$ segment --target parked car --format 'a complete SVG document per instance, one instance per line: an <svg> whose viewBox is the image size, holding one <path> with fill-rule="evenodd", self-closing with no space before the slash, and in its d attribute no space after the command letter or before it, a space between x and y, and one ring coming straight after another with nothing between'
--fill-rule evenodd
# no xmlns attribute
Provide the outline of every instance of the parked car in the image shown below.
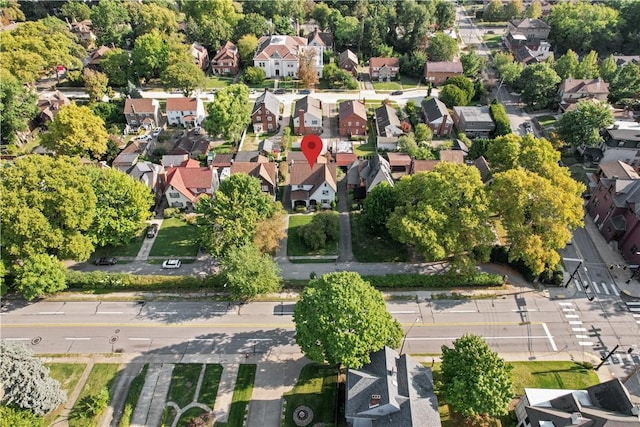
<svg viewBox="0 0 640 427"><path fill-rule="evenodd" d="M148 238L153 238L156 236L159 226L158 228L158 224L154 223L155 224L151 224L147 229L146 236Z"/></svg>
<svg viewBox="0 0 640 427"><path fill-rule="evenodd" d="M113 257L103 257L96 259L94 263L96 265L114 265L117 263L117 259Z"/></svg>
<svg viewBox="0 0 640 427"><path fill-rule="evenodd" d="M302 89L304 90L300 90L299 93L305 95L311 94L314 91L307 89Z"/></svg>
<svg viewBox="0 0 640 427"><path fill-rule="evenodd" d="M169 259L165 261L164 261L162 265L163 270L164 269L176 269L180 268L182 262L178 259Z"/></svg>
<svg viewBox="0 0 640 427"><path fill-rule="evenodd" d="M402 95L403 93L403 91L401 91L397 90L399 91L394 91L390 94L393 95Z"/></svg>
<svg viewBox="0 0 640 427"><path fill-rule="evenodd" d="M525 122L524 125L525 132L528 134L532 134L533 132L532 126L530 122Z"/></svg>
<svg viewBox="0 0 640 427"><path fill-rule="evenodd" d="M151 140L152 139L151 135L146 134L141 136L135 139L142 141L147 141L147 142Z"/></svg>
<svg viewBox="0 0 640 427"><path fill-rule="evenodd" d="M286 90L284 89L276 89L274 92L274 94L285 94L286 92Z"/></svg>
<svg viewBox="0 0 640 427"><path fill-rule="evenodd" d="M201 133L201 127L195 127L193 131L195 135L200 135Z"/></svg>
<svg viewBox="0 0 640 427"><path fill-rule="evenodd" d="M158 127L156 128L155 128L152 134L153 137L157 137L162 132L162 128Z"/></svg>

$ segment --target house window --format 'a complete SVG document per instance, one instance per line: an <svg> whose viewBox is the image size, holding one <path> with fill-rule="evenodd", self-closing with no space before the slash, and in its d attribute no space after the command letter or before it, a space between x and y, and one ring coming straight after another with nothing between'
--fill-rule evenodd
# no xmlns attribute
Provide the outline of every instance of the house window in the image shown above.
<svg viewBox="0 0 640 427"><path fill-rule="evenodd" d="M268 192L269 190L267 185L263 185L262 184L261 189L263 192Z"/></svg>
<svg viewBox="0 0 640 427"><path fill-rule="evenodd" d="M352 122L350 120L348 123L348 126L352 126Z"/></svg>
<svg viewBox="0 0 640 427"><path fill-rule="evenodd" d="M273 125L270 123L268 123L268 129L271 130L273 129Z"/></svg>
<svg viewBox="0 0 640 427"><path fill-rule="evenodd" d="M265 63L263 62L259 62L258 65L260 67L265 67Z"/></svg>
<svg viewBox="0 0 640 427"><path fill-rule="evenodd" d="M179 198L180 196L180 194L178 193L169 193L170 198Z"/></svg>
<svg viewBox="0 0 640 427"><path fill-rule="evenodd" d="M261 122L262 121L262 117L258 115L257 117L256 115L256 120L257 122Z"/></svg>
<svg viewBox="0 0 640 427"><path fill-rule="evenodd" d="M297 185L297 189L303 189L304 187L304 185Z"/></svg>
<svg viewBox="0 0 640 427"><path fill-rule="evenodd" d="M322 195L327 196L325 195L329 195L329 191L327 190L323 190L322 193Z"/></svg>
<svg viewBox="0 0 640 427"><path fill-rule="evenodd" d="M289 63L288 65L287 63L287 68L292 68L295 66L293 64Z"/></svg>
<svg viewBox="0 0 640 427"><path fill-rule="evenodd" d="M355 126L360 126L360 125L359 121L356 121L355 124Z"/></svg>
<svg viewBox="0 0 640 427"><path fill-rule="evenodd" d="M317 125L318 123L318 121L317 120L313 120L311 121L312 125Z"/></svg>
<svg viewBox="0 0 640 427"><path fill-rule="evenodd" d="M272 116L268 115L270 116L267 116L267 120L270 121L272 121Z"/></svg>
<svg viewBox="0 0 640 427"><path fill-rule="evenodd" d="M332 202L328 199L321 199L321 203L324 204L329 204Z"/></svg>

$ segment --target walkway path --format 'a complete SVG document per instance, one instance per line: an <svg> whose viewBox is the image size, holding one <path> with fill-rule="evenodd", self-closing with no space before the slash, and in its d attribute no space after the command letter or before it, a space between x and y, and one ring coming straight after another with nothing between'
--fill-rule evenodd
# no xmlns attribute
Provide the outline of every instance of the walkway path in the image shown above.
<svg viewBox="0 0 640 427"><path fill-rule="evenodd" d="M136 407L133 413L131 427L159 426L161 422L172 374L174 363L150 363L143 388Z"/></svg>
<svg viewBox="0 0 640 427"><path fill-rule="evenodd" d="M239 364L228 364L224 365L213 410L215 422L226 422L228 418L228 414L232 400L235 383L237 376Z"/></svg>
<svg viewBox="0 0 640 427"><path fill-rule="evenodd" d="M129 363L120 366L120 370L116 380L116 382L112 391L112 398L100 425L100 427L105 427L109 426L114 427L118 426L123 413L131 383L136 376L140 373L144 365L143 363Z"/></svg>
<svg viewBox="0 0 640 427"><path fill-rule="evenodd" d="M351 232L351 228L349 212L347 182L347 176L345 173L341 180L337 182L338 190L338 205L340 229L340 244L338 262L346 262L355 261L355 259L352 251Z"/></svg>
<svg viewBox="0 0 640 427"><path fill-rule="evenodd" d="M60 427L68 427L68 421L70 413L78 398L85 385L90 373L93 368L94 364L93 360L89 359L86 363L86 367L81 377L72 393L68 395L67 400L62 411L58 417L51 426Z"/></svg>

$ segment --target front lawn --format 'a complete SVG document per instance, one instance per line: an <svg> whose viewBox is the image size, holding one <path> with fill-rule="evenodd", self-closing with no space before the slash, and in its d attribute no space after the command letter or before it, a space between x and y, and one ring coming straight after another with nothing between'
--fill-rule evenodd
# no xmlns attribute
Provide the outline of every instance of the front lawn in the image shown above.
<svg viewBox="0 0 640 427"><path fill-rule="evenodd" d="M202 368L202 364L176 364L173 370L167 398L167 402L172 401L178 405L178 407L183 408L193 401L196 387Z"/></svg>
<svg viewBox="0 0 640 427"><path fill-rule="evenodd" d="M408 89L418 87L420 83L420 79L416 79L412 77L402 76L400 76L400 82L402 86L403 89Z"/></svg>
<svg viewBox="0 0 640 427"><path fill-rule="evenodd" d="M296 424L293 419L294 410L303 405L309 407L313 412L313 417L310 425L331 425L334 421L336 409L337 377L338 372L335 367L325 365L313 364L308 364L302 368L297 382L293 389L284 395L285 415L282 424L283 427L295 427Z"/></svg>
<svg viewBox="0 0 640 427"><path fill-rule="evenodd" d="M205 89L212 89L216 88L217 89L224 88L232 84L234 78L228 77L221 77L211 76L206 79Z"/></svg>
<svg viewBox="0 0 640 427"><path fill-rule="evenodd" d="M485 34L483 38L485 43L489 48L493 48L498 47L501 45L502 41L502 37L501 35L491 34Z"/></svg>
<svg viewBox="0 0 640 427"><path fill-rule="evenodd" d="M354 213L350 215L351 223L351 229L352 249L354 256L358 262L406 262L408 258L407 246L394 240L390 237L383 238L373 235L367 230L357 220L359 213Z"/></svg>
<svg viewBox="0 0 640 427"><path fill-rule="evenodd" d="M116 377L119 370L119 364L101 364L99 363L94 365L80 394L72 410L68 421L69 427L83 427L93 425L97 425L103 411L101 411L93 417L88 417L86 412L87 408L85 404L85 399L98 395L103 389L107 389L111 399L111 390L112 384Z"/></svg>
<svg viewBox="0 0 640 427"><path fill-rule="evenodd" d="M299 228L311 222L313 218L313 215L305 214L300 215L289 215L289 223L287 243L287 256L313 256L338 255L338 242L328 240L325 247L314 251L307 246L299 234Z"/></svg>
<svg viewBox="0 0 640 427"><path fill-rule="evenodd" d="M597 172L597 169L593 169L585 168L580 164L576 164L569 166L569 168L572 178L587 185L588 185L589 181L588 174Z"/></svg>
<svg viewBox="0 0 640 427"><path fill-rule="evenodd" d="M229 427L242 426L244 418L247 408L252 396L256 370L256 364L240 364L239 367L237 376L227 423L217 423L215 427Z"/></svg>
<svg viewBox="0 0 640 427"><path fill-rule="evenodd" d="M194 257L197 255L199 246L198 239L198 230L195 225L191 225L181 218L166 218L163 221L155 241L149 255L151 256Z"/></svg>
<svg viewBox="0 0 640 427"><path fill-rule="evenodd" d="M207 364L201 387L199 396L198 397L198 402L203 403L213 409L215 402L223 369L221 364Z"/></svg>
<svg viewBox="0 0 640 427"><path fill-rule="evenodd" d="M400 82L394 81L387 82L385 81L374 81L373 84L375 90L384 90L389 91L402 90L402 85Z"/></svg>
<svg viewBox="0 0 640 427"><path fill-rule="evenodd" d="M61 387L69 397L75 389L83 373L86 368L86 364L56 363L47 363L46 365L50 370L50 376L54 379L60 382ZM52 425L62 410L65 405L60 405L59 407L44 417L45 425Z"/></svg>
<svg viewBox="0 0 640 427"><path fill-rule="evenodd" d="M139 236L135 237L128 245L120 246L108 246L97 248L96 249L91 259L103 257L135 257L137 256L144 241L145 237L143 233L145 229L142 229Z"/></svg>

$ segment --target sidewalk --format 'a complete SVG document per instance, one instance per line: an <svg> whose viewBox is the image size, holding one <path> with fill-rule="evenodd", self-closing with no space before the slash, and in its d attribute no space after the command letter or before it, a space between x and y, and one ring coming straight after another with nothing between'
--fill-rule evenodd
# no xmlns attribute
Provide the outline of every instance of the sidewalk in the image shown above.
<svg viewBox="0 0 640 427"><path fill-rule="evenodd" d="M592 218L587 214L585 214L584 223L585 221L585 230L587 231L596 247L600 256L605 264L614 266L611 275L617 287L624 293L635 298L640 298L640 282L636 279L630 279L633 272L630 268L623 268L628 265L619 251L613 248L611 243L607 243L595 224Z"/></svg>

